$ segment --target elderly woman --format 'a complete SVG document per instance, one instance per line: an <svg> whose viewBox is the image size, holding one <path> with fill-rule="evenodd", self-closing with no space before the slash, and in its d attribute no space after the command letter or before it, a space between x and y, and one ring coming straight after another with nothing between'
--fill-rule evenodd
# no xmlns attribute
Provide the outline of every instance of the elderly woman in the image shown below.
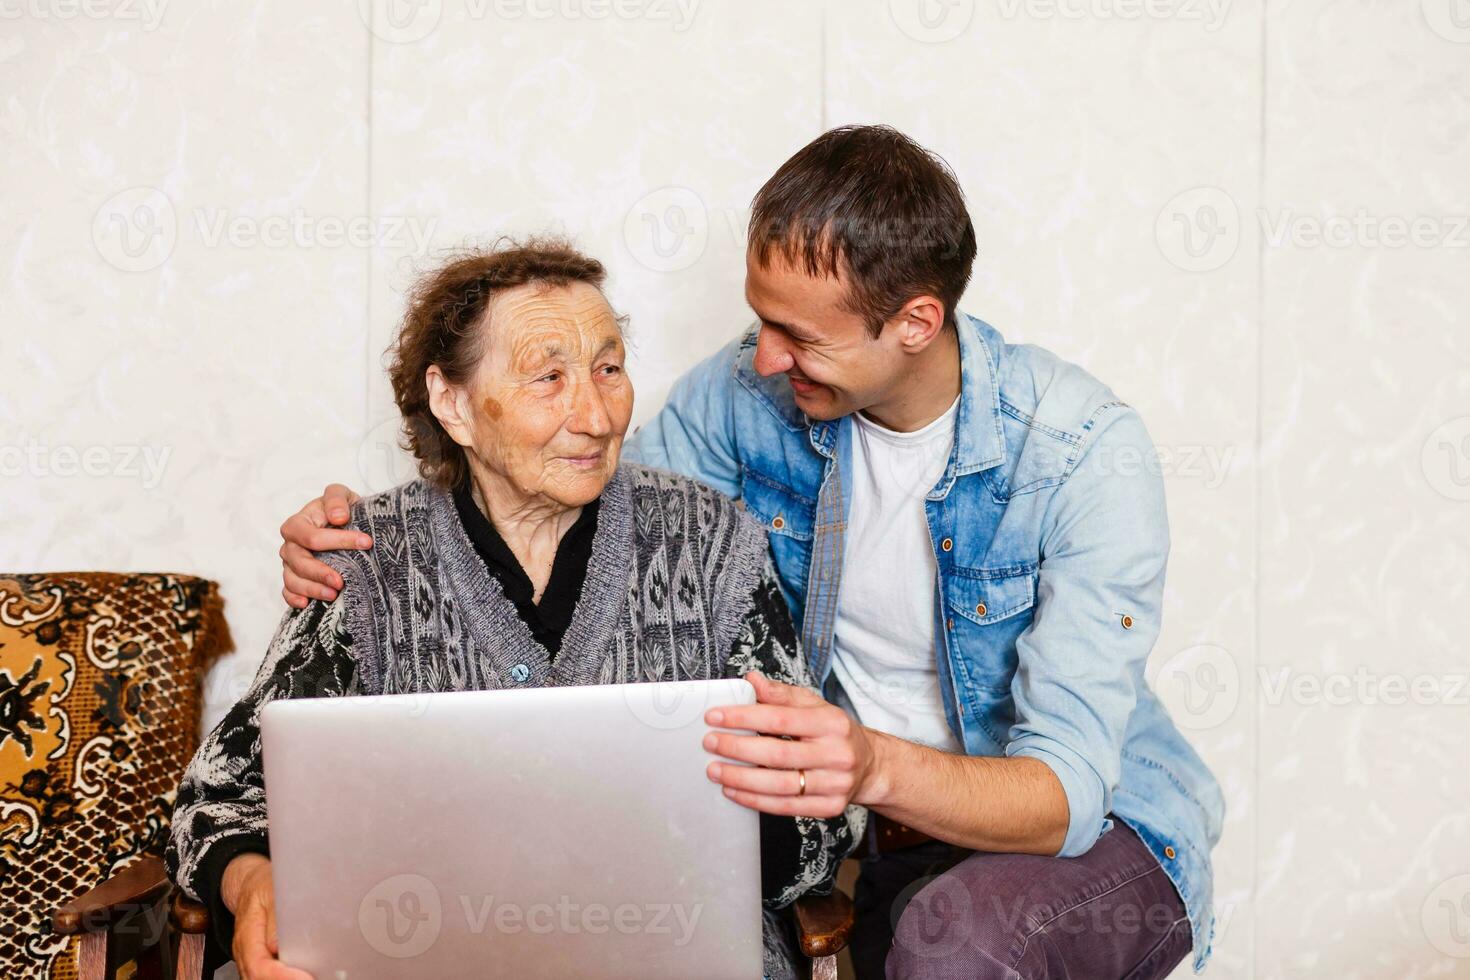
<svg viewBox="0 0 1470 980"><path fill-rule="evenodd" d="M604 268L561 241L533 241L465 254L425 277L416 288L389 360L392 386L422 478L357 503L352 526L373 536L371 550L330 553L328 560L347 585L336 600L287 612L250 690L202 744L181 785L167 858L173 879L212 910L217 936L247 977L301 976L276 960L272 887L258 727L260 708L273 699L713 678L759 671L770 679L812 686L759 526L730 501L701 483L618 461L633 404L620 323L601 291ZM793 972L791 942L772 913L809 889L828 889L842 857L853 847L861 810L826 820L762 815L762 883L767 926L766 971L774 976Z"/></svg>

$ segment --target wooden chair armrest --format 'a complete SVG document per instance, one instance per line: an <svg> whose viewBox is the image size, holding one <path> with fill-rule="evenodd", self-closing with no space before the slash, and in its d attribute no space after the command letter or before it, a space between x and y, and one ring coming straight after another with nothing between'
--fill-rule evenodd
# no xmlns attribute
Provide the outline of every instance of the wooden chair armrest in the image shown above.
<svg viewBox="0 0 1470 980"><path fill-rule="evenodd" d="M209 925L209 917L207 907L187 897L182 890L176 890L173 900L169 920L180 933L192 935L206 933Z"/></svg>
<svg viewBox="0 0 1470 980"><path fill-rule="evenodd" d="M64 935L104 931L125 915L158 902L170 887L163 860L150 856L135 861L55 911L52 916L52 929L55 934Z"/></svg>
<svg viewBox="0 0 1470 980"><path fill-rule="evenodd" d="M804 955L811 958L834 956L848 944L854 921L854 908L852 900L843 892L835 889L829 896L805 896L793 904L800 947Z"/></svg>

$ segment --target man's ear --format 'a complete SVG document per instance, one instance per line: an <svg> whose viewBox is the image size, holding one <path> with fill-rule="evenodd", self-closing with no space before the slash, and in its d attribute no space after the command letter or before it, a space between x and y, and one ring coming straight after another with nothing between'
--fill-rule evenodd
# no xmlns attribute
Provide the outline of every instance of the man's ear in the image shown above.
<svg viewBox="0 0 1470 980"><path fill-rule="evenodd" d="M898 324L898 340L907 353L919 353L937 338L944 329L945 309L942 301L928 294L915 297L905 304L891 322Z"/></svg>
<svg viewBox="0 0 1470 980"><path fill-rule="evenodd" d="M450 384L438 365L431 365L427 368L425 377L431 411L452 439L460 445L468 448L473 445L473 426L470 411L470 400L468 392L464 388Z"/></svg>

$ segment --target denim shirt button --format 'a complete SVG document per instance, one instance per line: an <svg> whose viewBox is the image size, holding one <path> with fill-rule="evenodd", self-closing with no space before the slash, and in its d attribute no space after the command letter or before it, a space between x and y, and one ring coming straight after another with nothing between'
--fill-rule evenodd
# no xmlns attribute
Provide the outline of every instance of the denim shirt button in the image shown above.
<svg viewBox="0 0 1470 980"><path fill-rule="evenodd" d="M982 617L986 615L987 611L987 605L983 602L978 602L975 608L976 614Z"/></svg>
<svg viewBox="0 0 1470 980"><path fill-rule="evenodd" d="M518 663L512 667L510 673L512 678L518 683L523 683L529 678L530 672L528 666L522 663Z"/></svg>
<svg viewBox="0 0 1470 980"><path fill-rule="evenodd" d="M1177 853L1172 846L1166 846L1164 850L1165 857L1170 860L1176 859Z"/></svg>
<svg viewBox="0 0 1470 980"><path fill-rule="evenodd" d="M779 531L785 528L785 521L783 516L777 515L771 522L773 529Z"/></svg>
<svg viewBox="0 0 1470 980"><path fill-rule="evenodd" d="M1129 615L1124 614L1121 619L1121 625L1126 630L1130 630L1133 628L1134 622L1133 618Z"/></svg>
<svg viewBox="0 0 1470 980"><path fill-rule="evenodd" d="M951 538L945 537L940 544L943 551L948 552L952 550L953 542Z"/></svg>

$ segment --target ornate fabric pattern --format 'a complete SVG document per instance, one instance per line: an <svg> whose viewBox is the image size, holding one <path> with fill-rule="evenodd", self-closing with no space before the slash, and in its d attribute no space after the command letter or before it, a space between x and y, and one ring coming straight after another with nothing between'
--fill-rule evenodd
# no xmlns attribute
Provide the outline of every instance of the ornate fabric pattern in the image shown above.
<svg viewBox="0 0 1470 980"><path fill-rule="evenodd" d="M752 670L759 670L769 678L795 686L814 688L808 658L804 656L794 635L784 635L770 624L790 619L774 565L770 560L755 594L754 605L759 614L748 617L726 665L725 676L741 676ZM783 880L782 889L768 903L775 907L784 907L805 894L830 894L842 861L861 838L866 826L867 809L859 806L848 806L843 818L830 820L805 817L793 817L798 829L799 857L796 877Z"/></svg>
<svg viewBox="0 0 1470 980"><path fill-rule="evenodd" d="M0 976L71 980L77 971L75 941L50 933L50 913L142 854L161 855L167 842L177 783L198 742L202 669L231 645L215 583L194 577L160 574L59 573L0 577L0 901L4 905Z"/></svg>
<svg viewBox="0 0 1470 980"><path fill-rule="evenodd" d="M813 686L767 552L763 530L727 499L689 479L635 467L623 467L605 489L582 594L556 659L539 646L469 542L449 495L418 481L360 502L352 524L374 536L372 550L322 556L342 573L347 586L334 602L287 613L252 688L205 741L184 779L168 857L170 872L187 892L205 900L224 864L217 856L238 853L242 841L262 842L267 828L257 719L263 705L278 697L423 692L713 678L759 669L776 679ZM807 890L829 889L838 866L861 832L864 811L853 807L843 819L794 821L798 841L771 906L785 905ZM791 948L781 937L767 935L767 951ZM768 961L773 976L787 976L791 966Z"/></svg>

